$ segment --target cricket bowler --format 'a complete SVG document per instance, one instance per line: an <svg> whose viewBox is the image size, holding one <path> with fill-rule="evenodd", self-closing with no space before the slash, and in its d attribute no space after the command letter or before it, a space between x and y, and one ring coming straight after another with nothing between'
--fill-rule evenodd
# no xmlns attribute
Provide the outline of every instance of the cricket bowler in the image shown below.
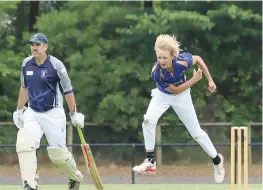
<svg viewBox="0 0 263 190"><path fill-rule="evenodd" d="M215 148L207 134L200 127L190 93L190 87L199 81L202 77L203 72L208 81L208 90L213 94L216 90L216 86L210 74L206 65L200 56L196 56L186 52L180 53L180 45L175 36L164 34L162 34L157 37L154 49L156 53L157 60L153 66L151 75L153 80L157 83L157 88L153 89L151 94L152 98L149 105L142 124L146 153L146 158L143 163L137 166L133 167L133 171L139 173L145 173L154 174L156 171L156 163L154 158L154 154L156 130L156 126L159 119L166 110L171 106L185 126L191 135L200 145L207 154L211 157L214 167L214 176L216 183L222 183L225 175L224 162L223 154L218 154ZM188 80L185 79L185 71L193 65L197 65L199 67L198 71L194 71L193 77Z"/></svg>

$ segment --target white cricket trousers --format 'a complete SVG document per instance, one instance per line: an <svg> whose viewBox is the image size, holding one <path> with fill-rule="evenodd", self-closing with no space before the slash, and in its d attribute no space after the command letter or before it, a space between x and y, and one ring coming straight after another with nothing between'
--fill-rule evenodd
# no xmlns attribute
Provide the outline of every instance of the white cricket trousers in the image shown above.
<svg viewBox="0 0 263 190"><path fill-rule="evenodd" d="M216 158L217 152L215 148L207 134L202 130L199 124L195 110L193 104L190 92L190 88L176 95L172 94L166 94L162 92L157 88L153 89L151 94L152 98L149 105L146 113L144 116L144 120L142 124L144 138L145 144L145 150L154 150L155 145L156 127L157 123L159 119L166 110L171 106L174 110L187 129L191 135L200 145L204 150L211 158Z"/></svg>
<svg viewBox="0 0 263 190"><path fill-rule="evenodd" d="M40 141L44 133L48 142L49 146L53 147L57 147L61 148L65 150L68 150L66 146L66 116L63 108L53 108L50 110L46 112L40 113L41 112L36 112L29 107L28 107L24 113L24 128L27 128L33 134L36 145L38 149L40 145Z"/></svg>

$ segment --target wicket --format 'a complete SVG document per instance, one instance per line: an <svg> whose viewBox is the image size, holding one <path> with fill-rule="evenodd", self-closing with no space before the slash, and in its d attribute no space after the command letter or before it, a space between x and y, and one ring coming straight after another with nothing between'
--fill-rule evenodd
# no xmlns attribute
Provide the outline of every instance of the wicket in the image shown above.
<svg viewBox="0 0 263 190"><path fill-rule="evenodd" d="M235 182L236 182L235 178L237 174L237 182L238 190L241 190L242 186L242 130L243 132L243 147L244 145L243 154L244 155L243 160L244 164L243 165L243 184L244 190L248 190L248 128L243 126L239 127L235 126L236 127L231 127L231 181L230 190L234 190L235 188ZM237 137L237 164L236 161L236 135Z"/></svg>

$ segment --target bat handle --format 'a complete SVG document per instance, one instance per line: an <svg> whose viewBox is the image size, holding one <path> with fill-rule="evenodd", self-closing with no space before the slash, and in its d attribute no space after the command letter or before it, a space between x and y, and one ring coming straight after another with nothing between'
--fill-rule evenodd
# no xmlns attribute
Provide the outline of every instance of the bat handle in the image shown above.
<svg viewBox="0 0 263 190"><path fill-rule="evenodd" d="M81 129L82 128L76 127L79 135L80 139L82 145L86 144L85 137L84 139L83 133Z"/></svg>
<svg viewBox="0 0 263 190"><path fill-rule="evenodd" d="M80 127L77 126L77 128L76 126L80 139L82 145L86 144L85 137L84 139L83 133ZM75 104L75 112L77 112L77 108Z"/></svg>

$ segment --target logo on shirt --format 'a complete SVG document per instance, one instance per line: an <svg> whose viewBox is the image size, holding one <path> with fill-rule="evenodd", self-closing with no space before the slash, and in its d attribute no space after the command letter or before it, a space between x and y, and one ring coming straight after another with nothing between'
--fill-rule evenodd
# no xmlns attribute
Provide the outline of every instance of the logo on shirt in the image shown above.
<svg viewBox="0 0 263 190"><path fill-rule="evenodd" d="M46 78L47 76L47 71L46 70L42 70L41 73L41 78Z"/></svg>
<svg viewBox="0 0 263 190"><path fill-rule="evenodd" d="M182 71L182 73L180 73L180 77L183 76L185 71Z"/></svg>
<svg viewBox="0 0 263 190"><path fill-rule="evenodd" d="M26 75L33 75L33 71L28 71L27 70Z"/></svg>

